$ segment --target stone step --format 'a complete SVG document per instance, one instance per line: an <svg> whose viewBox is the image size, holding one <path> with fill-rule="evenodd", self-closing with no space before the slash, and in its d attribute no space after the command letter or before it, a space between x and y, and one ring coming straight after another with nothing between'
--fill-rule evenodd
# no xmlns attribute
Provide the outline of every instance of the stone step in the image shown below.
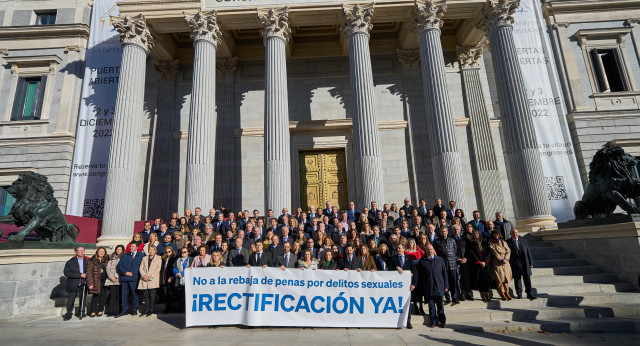
<svg viewBox="0 0 640 346"><path fill-rule="evenodd" d="M593 283L569 284L534 285L534 290L536 295L544 294L551 295L582 295L583 293L604 292L612 293L617 292L625 292L633 290L633 285L626 283L615 282L617 283Z"/></svg>
<svg viewBox="0 0 640 346"><path fill-rule="evenodd" d="M617 305L613 306L589 306L567 307L533 307L529 309L519 308L485 309L448 310L444 308L448 323L457 324L465 324L470 322L505 321L528 321L537 320L541 321L555 319L565 319L570 320L578 318L622 317L625 316L638 316L638 309L639 305L628 306L624 305Z"/></svg>
<svg viewBox="0 0 640 346"><path fill-rule="evenodd" d="M552 246L546 247L536 247L535 249L531 249L531 252L536 254L547 253L557 253L564 252L564 250L562 247L556 246Z"/></svg>
<svg viewBox="0 0 640 346"><path fill-rule="evenodd" d="M576 318L569 320L562 319L539 321L535 320L529 321L506 322L502 321L494 322L484 322L461 324L448 323L447 328L458 332L463 331L471 331L500 333L519 332L536 332L540 331L561 333L572 332L583 332L602 333L607 332L634 333L640 331L640 321L632 319L614 318ZM418 323L416 319L412 319L413 324ZM428 316L425 321L429 320Z"/></svg>
<svg viewBox="0 0 640 346"><path fill-rule="evenodd" d="M573 275L592 274L596 274L603 273L603 270L600 266L586 265L584 266L567 266L563 267L547 268L542 268L536 267L532 268L532 273L534 278L538 276L553 275Z"/></svg>
<svg viewBox="0 0 640 346"><path fill-rule="evenodd" d="M552 242L546 241L539 241L535 242L528 242L529 245L531 249L535 249L543 247L550 247L554 246Z"/></svg>
<svg viewBox="0 0 640 346"><path fill-rule="evenodd" d="M544 253L539 253L533 252L533 256L535 263L539 260L551 260L568 259L572 259L576 258L575 254L567 252Z"/></svg>
<svg viewBox="0 0 640 346"><path fill-rule="evenodd" d="M542 285L563 284L576 283L574 284L589 283L612 283L616 281L618 277L614 274L604 273L600 273L598 274L574 275L541 275L539 276L534 274L531 278L533 285Z"/></svg>
<svg viewBox="0 0 640 346"><path fill-rule="evenodd" d="M543 260L539 260L535 261L535 266L543 268L565 267L566 266L585 266L590 264L584 259L572 258L574 259L561 259Z"/></svg>

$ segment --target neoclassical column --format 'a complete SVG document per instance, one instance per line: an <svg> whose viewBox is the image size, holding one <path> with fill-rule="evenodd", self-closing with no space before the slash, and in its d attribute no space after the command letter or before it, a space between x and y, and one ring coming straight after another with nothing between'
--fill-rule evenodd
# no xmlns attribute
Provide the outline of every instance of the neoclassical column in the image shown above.
<svg viewBox="0 0 640 346"><path fill-rule="evenodd" d="M513 193L518 227L523 230L536 230L541 226L553 225L554 218L551 213L546 191L543 173L535 130L527 98L525 86L517 55L516 47L513 36L513 14L519 5L519 0L489 0L487 8L479 24L480 28L484 30L490 43L491 52L501 113L501 121L505 141L506 161L509 166L509 175L512 188L517 189L519 193Z"/></svg>
<svg viewBox="0 0 640 346"><path fill-rule="evenodd" d="M141 14L137 16L112 17L114 26L119 33L122 44L122 55L121 70L117 93L112 135L109 156L103 219L102 235L98 240L99 246L109 246L126 243L130 238L133 231L134 221L138 220L142 197L138 192L143 189L135 187L142 182L138 181L140 170L145 168L140 159L142 122L145 84L146 58L153 44L152 37L147 27L145 17Z"/></svg>
<svg viewBox="0 0 640 346"><path fill-rule="evenodd" d="M397 49L397 56L398 60L402 66L404 100L406 107L406 118L408 125L411 158L413 169L412 173L415 187L414 188L415 192L411 194L413 200L424 198L431 202L435 197L431 160L432 155L430 151L429 138L425 124L425 106L423 85L420 67L420 53L418 49Z"/></svg>
<svg viewBox="0 0 640 346"><path fill-rule="evenodd" d="M429 141L431 147L434 190L437 198L441 198L445 201L454 200L458 208L465 209L464 191L460 155L457 149L457 145L453 115L451 111L441 40L441 27L443 23L441 18L446 12L446 1L416 1L413 16L413 27L416 32L420 50L423 87L426 107L426 123L428 127Z"/></svg>
<svg viewBox="0 0 640 346"><path fill-rule="evenodd" d="M385 202L378 128L375 107L374 89L369 44L370 37L369 33L372 28L371 20L373 13L373 3L368 4L343 5L343 21L341 30L348 43L350 68L350 76L353 99L353 113L352 117L353 127L354 157L357 189L358 193L357 198L358 207L369 206L371 201L376 201L380 206Z"/></svg>
<svg viewBox="0 0 640 346"><path fill-rule="evenodd" d="M289 118L287 80L286 54L287 46L291 33L289 25L288 8L258 10L258 17L262 24L261 33L265 47L265 91L264 114L264 155L265 165L264 178L265 210L271 209L277 214L285 207L290 209L291 199L291 175Z"/></svg>
<svg viewBox="0 0 640 346"><path fill-rule="evenodd" d="M169 208L171 189L172 146L173 126L175 111L174 103L175 95L175 86L176 76L180 68L180 64L179 60L174 60L170 61L162 61L154 62L153 66L158 77L157 82L158 92L155 130L153 136L154 141L153 150L153 158L149 199L149 218L163 217L170 215Z"/></svg>
<svg viewBox="0 0 640 346"><path fill-rule="evenodd" d="M234 73L237 68L237 57L232 58L220 59L217 62L217 107L218 123L217 128L215 162L216 160L215 172L214 205L218 206L223 205L232 210L234 206L234 193L235 172L234 168L235 162L235 138L233 134L235 117L234 90Z"/></svg>
<svg viewBox="0 0 640 346"><path fill-rule="evenodd" d="M480 68L479 61L482 57L483 45L471 47L457 47L456 52L461 71L464 101L467 114L469 118L469 130L471 134L475 168L473 172L477 177L480 192L477 197L478 206L483 216L489 219L498 211L504 211L504 199L502 193L502 188L489 117L480 79Z"/></svg>
<svg viewBox="0 0 640 346"><path fill-rule="evenodd" d="M216 124L217 120L216 111L216 52L222 36L217 21L217 11L205 12L200 11L194 15L185 14L184 18L191 29L191 37L194 41L193 77L190 107L187 149L187 169L186 174L185 209L193 209L197 207L208 211L213 205L214 179L214 163Z"/></svg>

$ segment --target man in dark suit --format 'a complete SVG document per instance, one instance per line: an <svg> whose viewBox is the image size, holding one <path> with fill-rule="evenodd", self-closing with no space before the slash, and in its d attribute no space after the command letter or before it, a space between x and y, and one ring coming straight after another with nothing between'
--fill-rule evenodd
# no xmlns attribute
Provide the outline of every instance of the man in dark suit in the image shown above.
<svg viewBox="0 0 640 346"><path fill-rule="evenodd" d="M202 226L203 226L201 222L200 223L200 216L195 215L197 216L193 216L193 221L188 224L189 230L198 229L200 233L201 232L204 230Z"/></svg>
<svg viewBox="0 0 640 346"><path fill-rule="evenodd" d="M172 218L169 223L168 228L167 230L172 234L176 233L175 232L180 230L180 228L177 224L178 220L176 218Z"/></svg>
<svg viewBox="0 0 640 346"><path fill-rule="evenodd" d="M272 260L274 263L278 256L282 255L284 250L283 251L283 247L280 243L280 237L276 235L274 235L271 240L271 245L269 245L267 249L264 249L271 254Z"/></svg>
<svg viewBox="0 0 640 346"><path fill-rule="evenodd" d="M283 270L287 268L295 268L298 260L297 255L290 252L291 244L287 242L282 244L283 253L277 257L274 266L282 269Z"/></svg>
<svg viewBox="0 0 640 346"><path fill-rule="evenodd" d="M495 217L496 215L496 218L494 222L493 222L496 228L500 230L501 235L505 238L502 239L508 240L511 236L511 231L514 227L511 221L506 220L501 212L496 212Z"/></svg>
<svg viewBox="0 0 640 346"><path fill-rule="evenodd" d="M82 290L84 290L86 286L86 272L89 258L85 256L85 248L81 246L75 247L75 256L67 261L64 268L64 275L67 279L66 286L66 291L69 293L66 306L67 311L63 318L64 321L69 321L72 317L75 300L78 294L82 294ZM84 316L84 311L80 311L80 316Z"/></svg>
<svg viewBox="0 0 640 346"><path fill-rule="evenodd" d="M429 209L426 205L426 201L424 199L420 199L419 202L418 212L421 217L424 218L425 218Z"/></svg>
<svg viewBox="0 0 640 346"><path fill-rule="evenodd" d="M318 253L318 248L315 247L315 242L313 238L308 238L303 249L307 249L311 251L313 259L314 258L319 258L317 257Z"/></svg>
<svg viewBox="0 0 640 346"><path fill-rule="evenodd" d="M390 269L396 268L401 275L404 270L409 270L412 276L410 290L413 291L418 283L418 273L412 259L405 256L405 247L402 243L397 246L397 254L391 258L391 262ZM407 328L412 330L411 319L411 312L409 312L407 322Z"/></svg>
<svg viewBox="0 0 640 346"><path fill-rule="evenodd" d="M341 261L339 268L346 271L353 270L361 271L363 266L361 259L355 255L353 245L347 244L344 250L345 254Z"/></svg>
<svg viewBox="0 0 640 346"><path fill-rule="evenodd" d="M137 251L137 244L131 244L129 253L123 255L117 266L118 273L120 274L121 292L121 312L117 317L127 314L128 308L128 303L129 295L131 295L133 304L131 315L136 315L139 305L139 298L137 293L135 292L138 284L140 265L145 254Z"/></svg>
<svg viewBox="0 0 640 346"><path fill-rule="evenodd" d="M256 252L250 255L249 260L247 267L254 267L258 266L264 268L268 267L272 265L272 258L271 253L263 250L263 244L264 243L260 242L255 243L256 247Z"/></svg>
<svg viewBox="0 0 640 346"><path fill-rule="evenodd" d="M509 245L511 252L509 263L510 263L513 275L517 298L518 299L522 299L522 284L521 279L524 280L526 294L528 299L532 300L537 299L532 292L532 287L530 277L532 274L531 268L534 267L533 257L530 251L528 244L525 239L519 237L519 231L515 228L510 231L511 239L507 240L507 244Z"/></svg>
<svg viewBox="0 0 640 346"><path fill-rule="evenodd" d="M420 289L423 297L427 299L429 306L429 314L431 322L430 326L434 328L438 319L442 328L446 328L446 318L443 307L443 297L448 288L447 271L443 259L437 256L433 246L430 243L427 247L427 254L418 261L417 268Z"/></svg>
<svg viewBox="0 0 640 346"><path fill-rule="evenodd" d="M368 218L374 221L374 223L378 221L378 212L380 211L377 207L377 202L373 201L370 203L371 208L368 212Z"/></svg>
<svg viewBox="0 0 640 346"><path fill-rule="evenodd" d="M249 250L243 247L243 238L235 238L235 248L231 250L229 254L227 266L231 267L238 266L246 266L249 262Z"/></svg>
<svg viewBox="0 0 640 346"><path fill-rule="evenodd" d="M173 238L173 233L169 231L166 223L162 223L158 232L157 233L159 242L160 241L162 241L167 234L172 236Z"/></svg>
<svg viewBox="0 0 640 346"><path fill-rule="evenodd" d="M404 210L406 216L408 216L412 215L413 211L415 208L410 203L409 197L404 199L404 204L400 209L400 210Z"/></svg>
<svg viewBox="0 0 640 346"><path fill-rule="evenodd" d="M454 218L455 216L456 206L456 202L454 201L449 201L449 209L446 211L447 215L447 220L450 220Z"/></svg>
<svg viewBox="0 0 640 346"><path fill-rule="evenodd" d="M349 223L350 222L358 220L358 219L360 215L360 211L355 208L355 203L353 202L349 202L349 208L346 210L347 214Z"/></svg>
<svg viewBox="0 0 640 346"><path fill-rule="evenodd" d="M435 204L432 208L435 216L439 217L441 211L446 210L444 206L443 207L442 202L440 198L438 198L435 200Z"/></svg>
<svg viewBox="0 0 640 346"><path fill-rule="evenodd" d="M149 221L145 221L144 224L144 228L143 230L139 232L141 234L143 242L146 243L148 242L149 238L149 234L152 233L151 228L151 222Z"/></svg>
<svg viewBox="0 0 640 346"><path fill-rule="evenodd" d="M157 233L160 229L160 225L162 221L162 219L157 217L154 219L154 223L152 227L151 226L151 231L155 232Z"/></svg>

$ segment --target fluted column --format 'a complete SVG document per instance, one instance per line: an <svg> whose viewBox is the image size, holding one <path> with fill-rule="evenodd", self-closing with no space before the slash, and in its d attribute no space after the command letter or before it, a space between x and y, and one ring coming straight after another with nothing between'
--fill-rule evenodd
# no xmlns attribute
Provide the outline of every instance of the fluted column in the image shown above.
<svg viewBox="0 0 640 346"><path fill-rule="evenodd" d="M385 202L379 139L375 105L373 80L369 44L370 37L369 33L372 28L371 20L373 13L373 3L369 4L343 5L343 17L342 32L348 43L349 50L350 76L353 99L353 113L352 118L353 124L354 158L356 171L357 201L359 206L367 206L374 200L380 205Z"/></svg>
<svg viewBox="0 0 640 346"><path fill-rule="evenodd" d="M217 111L218 119L216 143L215 166L215 174L214 205L218 206L223 205L233 210L234 204L234 195L235 171L234 167L235 163L235 139L233 134L235 118L234 89L234 73L237 68L237 56L236 58L220 59L217 63L217 76L218 80L217 93Z"/></svg>
<svg viewBox="0 0 640 346"><path fill-rule="evenodd" d="M402 66L403 76L403 86L404 100L406 107L406 119L408 123L409 136L415 188L415 192L412 199L417 200L423 198L430 202L434 200L435 196L431 160L432 155L430 151L429 138L425 124L425 106L423 85L420 67L420 53L418 49L398 49L397 54L398 60Z"/></svg>
<svg viewBox="0 0 640 346"><path fill-rule="evenodd" d="M264 143L265 172L264 176L265 210L271 209L277 214L285 207L290 209L291 199L291 175L289 118L287 80L286 54L287 46L291 31L289 27L288 8L258 10L258 17L263 27L261 34L264 39L265 51L265 64Z"/></svg>
<svg viewBox="0 0 640 346"><path fill-rule="evenodd" d="M217 48L222 36L217 21L217 11L206 12L199 12L194 15L185 14L185 20L191 29L191 37L194 41L194 51L193 74L189 119L189 127L187 149L187 164L185 202L185 209L193 209L198 207L204 210L209 210L213 205L214 179L214 162L216 123L217 118L215 105L216 95L215 89L216 83L216 56Z"/></svg>
<svg viewBox="0 0 640 346"><path fill-rule="evenodd" d="M492 133L479 73L480 67L478 62L482 57L483 45L472 47L457 47L456 51L461 70L462 80L466 110L469 120L473 151L475 168L473 172L477 177L480 192L477 199L479 209L486 218L490 218L498 211L504 211L504 201Z"/></svg>
<svg viewBox="0 0 640 346"><path fill-rule="evenodd" d="M173 124L175 109L174 105L176 76L180 68L180 64L179 60L154 62L154 69L158 77L158 91L155 130L153 136L154 143L153 148L153 158L149 199L149 210L147 218L152 218L159 217L164 218L170 215L169 210L171 181Z"/></svg>
<svg viewBox="0 0 640 346"><path fill-rule="evenodd" d="M109 246L126 243L130 239L134 226L134 221L138 220L142 197L134 186L139 183L140 169L145 169L140 159L141 137L145 82L146 61L147 55L153 43L143 15L134 16L112 17L114 26L119 33L122 44L122 59L113 124L113 128L109 155L102 234L98 241L101 246Z"/></svg>
<svg viewBox="0 0 640 346"><path fill-rule="evenodd" d="M456 202L458 208L465 209L463 178L462 178L460 155L457 149L454 120L450 105L441 40L441 27L443 23L441 17L446 13L446 1L416 1L413 16L413 27L417 33L418 43L420 47L421 65L425 96L427 123L432 155L431 159L436 197L447 201L452 200Z"/></svg>
<svg viewBox="0 0 640 346"><path fill-rule="evenodd" d="M479 24L480 28L484 30L489 39L501 113L501 121L505 141L506 161L509 166L510 183L513 188L518 189L518 193L513 194L515 201L515 207L518 227L527 230L537 230L540 226L551 225L555 219L551 215L550 207L547 197L542 167L538 149L538 144L531 114L527 101L526 91L521 70L518 61L516 47L513 36L513 14L519 5L519 0L489 0L487 8Z"/></svg>

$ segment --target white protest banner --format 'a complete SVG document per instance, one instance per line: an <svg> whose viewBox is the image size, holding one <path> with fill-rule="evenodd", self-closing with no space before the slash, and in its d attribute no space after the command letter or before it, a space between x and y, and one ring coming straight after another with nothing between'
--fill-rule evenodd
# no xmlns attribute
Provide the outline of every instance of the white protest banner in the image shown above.
<svg viewBox="0 0 640 346"><path fill-rule="evenodd" d="M185 274L186 326L222 325L273 326L298 327L365 327L398 328L405 326L410 308L410 291L411 277L409 272L405 272L401 275L397 272L381 272L288 269L252 267L205 268L186 269Z"/></svg>
<svg viewBox="0 0 640 346"><path fill-rule="evenodd" d="M520 6L514 15L515 22L513 31L520 65L522 70L529 104L531 111L538 141L547 192L552 214L556 218L556 222L563 222L574 218L573 209L575 202L582 197L583 190L575 153L566 118L566 109L560 88L560 84L556 71L554 59L539 0L520 0Z"/></svg>
<svg viewBox="0 0 640 346"><path fill-rule="evenodd" d="M121 61L121 45L118 34L112 25L110 16L119 16L115 0L94 0L93 7L90 36L86 56L81 103L79 113L74 156L71 172L68 201L66 211L68 215L81 216L101 219L103 211L109 151Z"/></svg>

